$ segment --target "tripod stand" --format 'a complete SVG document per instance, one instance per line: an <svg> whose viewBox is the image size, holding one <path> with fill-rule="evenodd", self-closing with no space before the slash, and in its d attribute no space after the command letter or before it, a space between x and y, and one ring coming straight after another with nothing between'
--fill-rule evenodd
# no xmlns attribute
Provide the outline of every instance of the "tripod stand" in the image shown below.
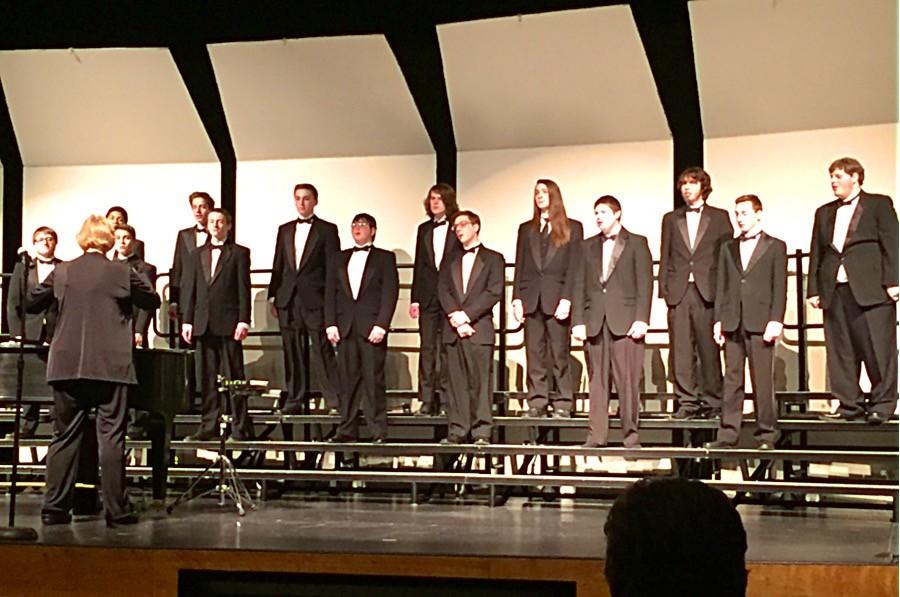
<svg viewBox="0 0 900 597"><path fill-rule="evenodd" d="M224 506L227 498L231 500L240 516L244 516L248 510L255 510L256 506L247 488L238 476L236 467L227 454L226 441L233 416L226 413L226 396L232 398L234 394L250 387L247 381L239 380L228 380L219 375L219 386L218 391L220 408L219 425L219 439L218 452L213 460L191 483L185 492L180 495L173 503L166 507L167 514L171 514L176 507L183 503L212 494L219 495L219 506ZM193 494L196 487L208 476L216 479L216 486L197 494Z"/></svg>

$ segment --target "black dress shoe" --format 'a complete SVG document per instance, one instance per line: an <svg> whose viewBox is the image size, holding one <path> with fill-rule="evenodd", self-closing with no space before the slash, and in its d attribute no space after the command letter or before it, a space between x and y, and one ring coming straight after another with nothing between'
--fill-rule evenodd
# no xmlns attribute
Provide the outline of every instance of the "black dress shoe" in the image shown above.
<svg viewBox="0 0 900 597"><path fill-rule="evenodd" d="M819 418L826 421L861 421L867 419L865 412L859 412L847 413L839 410L831 413L820 414Z"/></svg>
<svg viewBox="0 0 900 597"><path fill-rule="evenodd" d="M328 409L327 415L330 416L339 416L339 412L337 408L331 408Z"/></svg>
<svg viewBox="0 0 900 597"><path fill-rule="evenodd" d="M698 411L680 408L670 416L672 419L683 420L695 419L698 415Z"/></svg>
<svg viewBox="0 0 900 597"><path fill-rule="evenodd" d="M737 444L735 443L726 442L721 440L716 440L707 442L703 443L703 448L708 450L719 449L733 449L737 447Z"/></svg>
<svg viewBox="0 0 900 597"><path fill-rule="evenodd" d="M442 439L438 442L442 445L455 445L462 444L463 442L462 438L450 436Z"/></svg>
<svg viewBox="0 0 900 597"><path fill-rule="evenodd" d="M475 446L482 447L490 445L490 441L488 439L484 438L476 438L473 443Z"/></svg>
<svg viewBox="0 0 900 597"><path fill-rule="evenodd" d="M886 416L877 412L870 412L866 418L867 423L870 425L879 425L884 423L888 421L889 417Z"/></svg>
<svg viewBox="0 0 900 597"><path fill-rule="evenodd" d="M566 418L571 418L572 416L571 412L567 410L553 410L552 417L557 419Z"/></svg>
<svg viewBox="0 0 900 597"><path fill-rule="evenodd" d="M139 516L134 512L130 512L116 517L106 516L106 527L113 528L128 525L133 525L139 523Z"/></svg>
<svg viewBox="0 0 900 597"><path fill-rule="evenodd" d="M423 403L415 414L417 416L434 416L439 409L433 405L425 403L424 405Z"/></svg>
<svg viewBox="0 0 900 597"><path fill-rule="evenodd" d="M45 511L41 513L41 518L42 524L47 526L54 525L69 524L73 518L68 512L54 511Z"/></svg>
<svg viewBox="0 0 900 597"><path fill-rule="evenodd" d="M523 414L523 417L532 418L544 418L548 416L546 409L541 409L534 407L530 407L527 412Z"/></svg>

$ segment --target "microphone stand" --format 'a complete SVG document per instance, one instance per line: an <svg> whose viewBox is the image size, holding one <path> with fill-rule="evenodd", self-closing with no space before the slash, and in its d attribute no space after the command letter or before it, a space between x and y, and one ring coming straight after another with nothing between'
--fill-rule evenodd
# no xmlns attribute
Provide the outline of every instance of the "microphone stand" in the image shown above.
<svg viewBox="0 0 900 597"><path fill-rule="evenodd" d="M25 305L29 268L31 259L26 252L21 254L22 273L19 288L18 298L19 330L19 349L17 361L17 368L15 410L13 436L13 447L12 468L10 480L10 501L7 527L0 527L0 542L27 542L36 541L38 537L37 531L30 527L15 527L17 483L20 439L20 427L24 378L26 330Z"/></svg>

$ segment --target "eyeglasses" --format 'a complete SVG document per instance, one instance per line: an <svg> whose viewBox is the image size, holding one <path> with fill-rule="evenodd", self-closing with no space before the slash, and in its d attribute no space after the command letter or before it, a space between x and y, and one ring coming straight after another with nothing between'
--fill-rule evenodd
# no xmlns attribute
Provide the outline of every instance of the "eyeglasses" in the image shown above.
<svg viewBox="0 0 900 597"><path fill-rule="evenodd" d="M350 227L357 228L368 227L371 225L367 222L363 221L358 221L360 222L353 222Z"/></svg>
<svg viewBox="0 0 900 597"><path fill-rule="evenodd" d="M51 236L44 236L34 239L34 244L43 243L56 243L56 239L55 239Z"/></svg>

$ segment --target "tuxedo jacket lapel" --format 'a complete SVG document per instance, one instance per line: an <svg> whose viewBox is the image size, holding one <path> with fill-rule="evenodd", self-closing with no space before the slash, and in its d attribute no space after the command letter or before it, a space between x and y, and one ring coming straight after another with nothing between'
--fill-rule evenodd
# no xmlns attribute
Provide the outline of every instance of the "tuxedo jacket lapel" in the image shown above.
<svg viewBox="0 0 900 597"><path fill-rule="evenodd" d="M691 246L687 225L686 216L686 212L682 209L678 214L676 219L676 223L684 243L688 250L692 252L693 248Z"/></svg>
<svg viewBox="0 0 900 597"><path fill-rule="evenodd" d="M376 255L374 247L369 250L369 255L366 262L360 284L359 294L357 298L362 295L363 292L375 275L375 271L378 267L376 263L374 263L378 258Z"/></svg>
<svg viewBox="0 0 900 597"><path fill-rule="evenodd" d="M341 266L338 274L344 289L348 296L352 297L352 289L349 278L348 267L352 252L343 255L340 260ZM368 260L367 265L368 267Z"/></svg>
<svg viewBox="0 0 900 597"><path fill-rule="evenodd" d="M695 240L694 246L691 248L692 252L698 246L702 239L705 233L708 228L711 217L709 214L707 209L703 209L701 213Z"/></svg>
<svg viewBox="0 0 900 597"><path fill-rule="evenodd" d="M436 256L434 252L434 237L435 229L432 222L429 223L430 227L425 229L423 240L426 252L430 260L430 264L437 269L437 265Z"/></svg>
<svg viewBox="0 0 900 597"><path fill-rule="evenodd" d="M554 244L552 240L550 240L548 248L547 253L543 261L542 268L546 266L551 263L555 255L559 248Z"/></svg>
<svg viewBox="0 0 900 597"><path fill-rule="evenodd" d="M204 278L208 285L212 279L211 264L211 250L208 246L204 246L200 251L199 256L204 275Z"/></svg>
<svg viewBox="0 0 900 597"><path fill-rule="evenodd" d="M454 261L452 265L451 276L460 301L464 298L465 294L463 291L462 268L462 259L461 257Z"/></svg>
<svg viewBox="0 0 900 597"><path fill-rule="evenodd" d="M862 193L857 201L857 205L851 218L844 244L844 248L851 242L862 217L865 208Z"/></svg>
<svg viewBox="0 0 900 597"><path fill-rule="evenodd" d="M217 261L215 271L211 272L210 283L214 283L219 274L222 272L225 264L232 257L232 245L225 243L220 251L219 259ZM211 249L207 252L210 256L210 268L211 266Z"/></svg>
<svg viewBox="0 0 900 597"><path fill-rule="evenodd" d="M543 270L544 263L542 261L540 251L540 231L531 225L527 232L529 240L530 251L536 267L539 272Z"/></svg>
<svg viewBox="0 0 900 597"><path fill-rule="evenodd" d="M840 202L836 201L827 209L825 216L825 221L823 234L824 234L828 245L837 251L837 247L834 246L833 241L834 232L838 203Z"/></svg>
<svg viewBox="0 0 900 597"><path fill-rule="evenodd" d="M628 234L623 228L619 233L613 245L612 254L609 261L606 279L607 280L611 277L616 265L624 250ZM601 264L601 270L602 268L602 262Z"/></svg>
<svg viewBox="0 0 900 597"><path fill-rule="evenodd" d="M747 268L745 269L745 273L749 272L758 262L770 247L773 241L769 236L763 233L760 237L748 262Z"/></svg>
<svg viewBox="0 0 900 597"><path fill-rule="evenodd" d="M306 263L309 259L317 241L319 235L318 232L319 227L318 220L314 220L310 225L310 229L300 262L297 268L298 271L303 268Z"/></svg>
<svg viewBox="0 0 900 597"><path fill-rule="evenodd" d="M729 243L728 246L729 251L734 264L738 272L744 272L742 261L740 253L740 240L736 240Z"/></svg>
<svg viewBox="0 0 900 597"><path fill-rule="evenodd" d="M286 232L286 237L284 244L284 249L288 254L288 263L290 264L292 271L296 272L298 268L298 265L296 261L295 247L296 227L295 223L293 227L289 227Z"/></svg>

